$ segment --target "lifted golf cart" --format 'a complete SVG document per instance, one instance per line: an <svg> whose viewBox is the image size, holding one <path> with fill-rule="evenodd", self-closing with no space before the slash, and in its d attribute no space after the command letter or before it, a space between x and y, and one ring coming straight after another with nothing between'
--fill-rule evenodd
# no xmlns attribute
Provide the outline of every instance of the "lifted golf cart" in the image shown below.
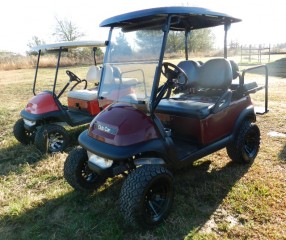
<svg viewBox="0 0 286 240"><path fill-rule="evenodd" d="M64 175L68 183L75 189L81 191L97 190L108 178L121 174L127 176L123 184L120 195L120 209L126 221L132 225L151 227L157 225L167 217L173 203L174 189L172 171L191 165L194 161L214 152L226 147L228 154L232 161L246 164L252 162L258 154L260 143L260 132L256 123L256 116L250 94L267 87L268 74L266 66L255 67L262 70L265 83L262 87L255 82L245 83L244 76L249 70L240 73L236 63L227 59L227 32L232 24L241 20L222 13L214 12L206 9L189 7L163 7L127 13L107 19L101 23L100 27L110 27L110 31L99 90L99 103L103 105L106 100L114 102L94 118L90 125L89 129L80 134L79 141L80 147L71 151L65 162ZM188 59L189 34L197 29L220 26L221 24L225 33L224 56L220 58L213 58L202 63ZM178 33L182 32L185 37L185 57L177 64L167 61L168 38L173 32ZM127 78L132 80L132 93L123 97L108 94L110 88L123 89L128 85L123 81L115 82L113 76L106 73L110 66L120 68L120 79ZM118 35L127 42L124 46L119 46Z"/></svg>
<svg viewBox="0 0 286 240"><path fill-rule="evenodd" d="M34 97L30 99L25 109L20 112L21 118L14 124L14 135L18 141L24 144L34 143L39 150L51 153L65 150L69 143L69 135L67 131L63 126L67 125L73 127L89 123L103 108L98 106L97 95L98 91L97 86L100 79L101 70L97 65L95 56L97 48L101 47L105 47L105 43L98 41L83 41L79 42L65 42L38 46L31 49L38 52L38 56L33 86L33 91ZM86 79L81 79L71 71L66 70L69 79L65 86L57 93L56 88L58 84L57 78L60 67L61 54L76 48L90 48L90 53L93 55L94 63L87 71ZM53 85L52 89L37 93L36 89L38 72L40 67L40 60L42 52L47 53L57 53L58 57ZM68 89L68 102L67 106L61 103L60 98ZM88 82L92 84L92 89L87 89ZM83 88L78 91L77 88Z"/></svg>

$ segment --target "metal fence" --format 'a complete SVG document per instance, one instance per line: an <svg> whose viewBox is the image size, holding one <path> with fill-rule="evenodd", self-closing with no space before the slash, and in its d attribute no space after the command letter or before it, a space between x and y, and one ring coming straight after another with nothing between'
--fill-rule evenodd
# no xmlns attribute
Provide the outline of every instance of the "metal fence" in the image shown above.
<svg viewBox="0 0 286 240"><path fill-rule="evenodd" d="M267 47L260 45L258 46L251 45L247 46L241 46L240 53L241 51L241 64L242 62L255 63L270 62L270 45Z"/></svg>

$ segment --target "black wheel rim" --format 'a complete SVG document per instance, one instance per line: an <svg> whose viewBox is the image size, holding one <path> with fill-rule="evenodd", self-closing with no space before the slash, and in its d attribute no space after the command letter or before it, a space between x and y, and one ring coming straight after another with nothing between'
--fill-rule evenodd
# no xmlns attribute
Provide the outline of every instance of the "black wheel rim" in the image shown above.
<svg viewBox="0 0 286 240"><path fill-rule="evenodd" d="M257 154L260 138L259 140L259 136L255 130L256 129L252 129L246 134L245 139L244 146L244 150L248 157L252 158Z"/></svg>
<svg viewBox="0 0 286 240"><path fill-rule="evenodd" d="M88 166L87 162L86 160L83 164L81 171L81 176L83 181L87 183L93 183L98 179L98 175L90 170Z"/></svg>
<svg viewBox="0 0 286 240"><path fill-rule="evenodd" d="M28 139L28 143L33 141L35 135L35 131L29 131L25 129L24 131L25 137Z"/></svg>
<svg viewBox="0 0 286 240"><path fill-rule="evenodd" d="M165 180L160 180L153 182L146 192L144 202L145 211L144 214L144 218L146 223L151 225L157 222L162 220L168 210L170 206L171 200L171 186L169 182L164 179Z"/></svg>
<svg viewBox="0 0 286 240"><path fill-rule="evenodd" d="M56 132L54 133L49 134L48 139L48 147L50 151L51 152L55 152L61 150L63 147L65 139L64 140L64 135L60 133Z"/></svg>

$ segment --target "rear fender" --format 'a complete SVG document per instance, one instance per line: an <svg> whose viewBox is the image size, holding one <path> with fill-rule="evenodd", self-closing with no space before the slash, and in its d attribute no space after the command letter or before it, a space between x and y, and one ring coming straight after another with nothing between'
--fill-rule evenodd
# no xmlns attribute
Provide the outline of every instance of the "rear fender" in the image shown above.
<svg viewBox="0 0 286 240"><path fill-rule="evenodd" d="M254 106L252 105L248 107L241 112L235 123L233 132L233 136L234 138L237 134L243 121L248 120L250 120L252 122L256 122L256 116L254 110Z"/></svg>

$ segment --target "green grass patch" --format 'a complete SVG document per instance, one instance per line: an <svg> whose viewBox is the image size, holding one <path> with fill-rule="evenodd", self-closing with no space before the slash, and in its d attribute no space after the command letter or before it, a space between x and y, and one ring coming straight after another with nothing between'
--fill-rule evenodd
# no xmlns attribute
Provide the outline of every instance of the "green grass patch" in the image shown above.
<svg viewBox="0 0 286 240"><path fill-rule="evenodd" d="M69 129L73 140L70 149L66 152L53 155L42 154L33 145L23 146L17 142L12 133L13 126L32 94L33 70L29 69L25 70L1 71L0 86L0 231L0 239L109 239L151 239L277 239L285 239L286 219L286 142L285 138L268 136L269 131L274 131L286 134L285 126L286 118L286 75L283 70L286 66L285 58L267 64L270 70L269 85L269 114L257 116L257 123L261 132L261 149L254 163L248 166L232 163L228 157L224 149L197 161L193 166L175 173L175 201L170 216L165 222L155 229L145 230L132 229L127 226L119 212L118 199L124 177L111 178L96 192L90 195L77 193L68 185L63 176L63 166L68 153L77 143L77 137L87 126ZM263 92L251 95L255 104L261 104L263 99ZM68 78L64 72L59 75L63 87ZM75 68L74 71L84 75L85 68ZM271 73L280 71L280 76Z"/></svg>

